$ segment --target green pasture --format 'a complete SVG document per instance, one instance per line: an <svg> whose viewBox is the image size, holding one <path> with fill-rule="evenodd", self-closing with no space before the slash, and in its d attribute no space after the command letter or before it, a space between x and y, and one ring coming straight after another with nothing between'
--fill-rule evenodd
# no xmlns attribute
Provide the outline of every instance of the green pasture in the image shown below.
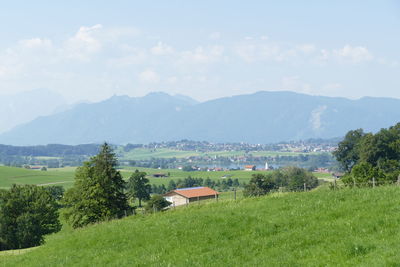
<svg viewBox="0 0 400 267"><path fill-rule="evenodd" d="M0 166L0 188L7 188L14 184L26 184L49 185L61 185L67 189L73 185L75 170L76 168L72 167L49 169L46 171L34 170L19 168ZM199 171L187 172L176 169L158 169L129 167L125 167L119 170L126 181L136 169L146 172L151 184L159 185L163 184L167 186L170 180L174 180L183 179L189 176L193 178L209 178L212 180L223 180L229 178L234 179L238 179L240 183L247 183L253 174L258 173L267 173L267 171L246 171L242 170L236 171L219 171L215 172ZM321 179L330 180L330 174L324 174L314 173L315 176ZM169 174L169 177L159 178L154 178L152 175L156 173L160 173Z"/></svg>
<svg viewBox="0 0 400 267"><path fill-rule="evenodd" d="M48 171L34 170L19 168L0 166L0 188L7 188L14 184L26 184L49 185L61 185L65 187L69 187L72 185L74 176L74 168L49 169Z"/></svg>
<svg viewBox="0 0 400 267"><path fill-rule="evenodd" d="M0 252L0 266L170 266L397 266L400 261L400 232L398 228L400 217L400 187L384 187L331 191L326 189L297 193L277 193L258 198L241 198L235 201L231 200L210 201L200 204L194 203L186 207L155 214L133 216L122 219L98 224L75 230L68 228L47 237L45 244L33 250L7 252Z"/></svg>

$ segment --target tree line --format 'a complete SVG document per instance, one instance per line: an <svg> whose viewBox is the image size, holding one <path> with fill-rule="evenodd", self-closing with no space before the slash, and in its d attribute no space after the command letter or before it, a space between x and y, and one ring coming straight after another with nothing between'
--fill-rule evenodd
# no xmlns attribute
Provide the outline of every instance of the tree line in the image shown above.
<svg viewBox="0 0 400 267"><path fill-rule="evenodd" d="M318 180L312 173L308 172L304 169L297 167L288 167L268 173L264 174L253 174L249 184L245 186L243 193L245 197L254 196L260 196L265 195L271 192L282 191L300 191L309 190L314 188L318 186Z"/></svg>
<svg viewBox="0 0 400 267"><path fill-rule="evenodd" d="M400 177L400 123L388 128L384 128L375 134L371 133L365 133L363 129L352 130L347 133L342 141L339 143L338 148L333 154L345 172L345 174L341 179L346 186L370 186L386 184L396 182Z"/></svg>

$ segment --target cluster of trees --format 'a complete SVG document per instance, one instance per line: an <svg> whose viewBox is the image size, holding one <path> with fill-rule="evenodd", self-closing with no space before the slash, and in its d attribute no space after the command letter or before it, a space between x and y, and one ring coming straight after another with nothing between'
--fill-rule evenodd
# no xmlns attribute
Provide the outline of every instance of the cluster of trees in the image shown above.
<svg viewBox="0 0 400 267"><path fill-rule="evenodd" d="M58 231L62 228L58 218L58 205L54 196L58 195L56 191L33 185L14 185L8 190L0 190L0 250L17 249L25 248L40 245L43 241L43 236Z"/></svg>
<svg viewBox="0 0 400 267"><path fill-rule="evenodd" d="M57 168L63 166L79 166L90 156L94 155L98 152L100 145L95 144L91 144L75 145L77 146L55 144L32 146L21 146L1 145L0 143L0 163L1 163L7 166L20 167L26 164L46 165L50 168ZM61 159L54 159L36 158L38 157L56 157Z"/></svg>
<svg viewBox="0 0 400 267"><path fill-rule="evenodd" d="M64 208L63 215L68 223L74 228L82 227L89 224L107 220L120 218L129 214L133 214L136 207L129 204L130 200L138 199L140 208L142 205L142 201L147 199L152 210L161 210L170 204L161 200L160 196L154 195L150 197L151 187L145 173L137 170L133 173L127 182L124 181L121 174L117 169L117 158L111 147L105 143L101 148L99 154L93 157L82 166L77 169L75 176L75 181L74 185L71 189L67 190L62 201Z"/></svg>
<svg viewBox="0 0 400 267"><path fill-rule="evenodd" d="M30 156L28 157L37 156L41 156L56 157L68 155L94 155L97 153L100 146L96 144L86 144L73 146L71 145L51 144L47 145L29 146L23 146L1 145L0 143L0 155L15 156Z"/></svg>
<svg viewBox="0 0 400 267"><path fill-rule="evenodd" d="M261 196L266 194L270 192L281 190L288 191L298 191L309 190L318 186L318 180L312 173L308 172L304 169L297 167L287 167L285 168L268 173L264 174L253 174L253 175L249 183L245 187L243 193L245 197L254 196Z"/></svg>
<svg viewBox="0 0 400 267"><path fill-rule="evenodd" d="M346 173L342 180L347 186L368 186L392 183L399 179L400 171L400 122L394 126L381 130L375 134L371 133L366 133L361 129L353 130L348 132L343 140L339 144L337 150L333 153L342 168Z"/></svg>

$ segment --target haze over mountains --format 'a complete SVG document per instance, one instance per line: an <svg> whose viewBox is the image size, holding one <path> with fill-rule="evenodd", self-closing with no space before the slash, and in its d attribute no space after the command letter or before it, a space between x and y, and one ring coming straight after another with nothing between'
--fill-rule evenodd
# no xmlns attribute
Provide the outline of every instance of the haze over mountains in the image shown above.
<svg viewBox="0 0 400 267"><path fill-rule="evenodd" d="M67 107L65 100L62 96L52 91L45 89L37 89L35 90L18 93L11 95L4 95L0 96L0 112L1 116L0 123L0 132L7 131L20 124L28 122L39 116L49 115L57 111L61 111Z"/></svg>
<svg viewBox="0 0 400 267"><path fill-rule="evenodd" d="M70 144L96 143L106 141L119 144L130 143L146 143L154 141L165 141L186 139L216 142L236 142L265 143L312 138L329 138L343 136L348 130L362 128L368 131L374 131L397 123L400 118L400 100L388 98L375 98L367 97L357 100L307 95L290 92L260 92L253 94L221 98L200 103L186 96L173 96L163 93L152 93L142 97L115 96L101 102L89 104L80 104L68 110L52 115L37 118L0 135L0 144L31 145L55 143Z"/></svg>

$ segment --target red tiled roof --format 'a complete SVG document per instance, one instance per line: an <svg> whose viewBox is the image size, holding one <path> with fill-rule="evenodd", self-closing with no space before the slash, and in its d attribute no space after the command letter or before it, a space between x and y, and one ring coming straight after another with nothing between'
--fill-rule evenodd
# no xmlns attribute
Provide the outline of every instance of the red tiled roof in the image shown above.
<svg viewBox="0 0 400 267"><path fill-rule="evenodd" d="M165 195L170 195L171 193L175 193L187 198L200 197L205 196L216 195L220 194L218 192L208 187L195 187L191 188L187 188L177 189L170 192Z"/></svg>
<svg viewBox="0 0 400 267"><path fill-rule="evenodd" d="M249 168L250 169L256 167L255 165L246 165L245 168Z"/></svg>

